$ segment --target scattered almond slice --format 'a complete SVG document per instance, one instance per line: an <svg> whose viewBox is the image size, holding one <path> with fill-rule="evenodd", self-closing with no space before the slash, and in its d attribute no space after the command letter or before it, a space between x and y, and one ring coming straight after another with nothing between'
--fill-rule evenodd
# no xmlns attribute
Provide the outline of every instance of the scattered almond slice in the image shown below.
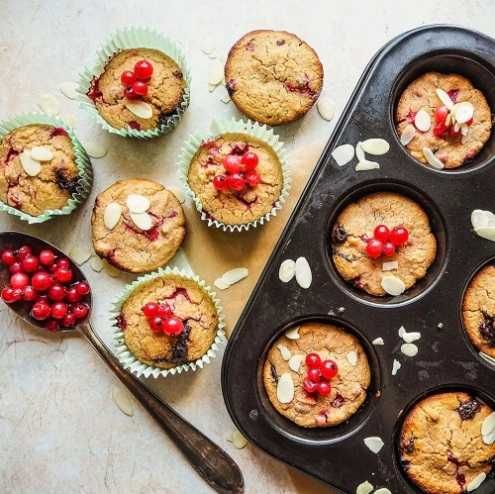
<svg viewBox="0 0 495 494"><path fill-rule="evenodd" d="M409 357L415 357L418 353L418 346L413 343L405 343L401 345L401 352L405 355Z"/></svg>
<svg viewBox="0 0 495 494"><path fill-rule="evenodd" d="M351 351L347 353L346 357L348 361L352 366L356 366L358 362L358 356L356 351Z"/></svg>
<svg viewBox="0 0 495 494"><path fill-rule="evenodd" d="M436 93L441 102L450 110L452 110L454 106L454 103L446 91L442 90L444 89L436 88Z"/></svg>
<svg viewBox="0 0 495 494"><path fill-rule="evenodd" d="M495 241L495 227L485 227L483 228L479 228L475 230L475 233L479 236L486 239L493 241Z"/></svg>
<svg viewBox="0 0 495 494"><path fill-rule="evenodd" d="M229 288L230 286L230 284L225 281L222 277L218 278L214 281L215 288L216 287L221 290L224 290Z"/></svg>
<svg viewBox="0 0 495 494"><path fill-rule="evenodd" d="M144 101L140 100L126 100L124 105L129 111L139 118L144 119L148 119L152 118L153 114L153 107L148 103Z"/></svg>
<svg viewBox="0 0 495 494"><path fill-rule="evenodd" d="M62 94L69 99L74 100L78 99L79 95L78 89L78 85L76 82L68 81L60 83L58 87Z"/></svg>
<svg viewBox="0 0 495 494"><path fill-rule="evenodd" d="M471 222L473 229L488 227L495 227L495 215L490 211L477 209L472 211L471 216Z"/></svg>
<svg viewBox="0 0 495 494"><path fill-rule="evenodd" d="M336 162L338 166L343 166L347 164L354 159L355 152L354 147L350 144L344 144L337 147L332 151L331 155Z"/></svg>
<svg viewBox="0 0 495 494"><path fill-rule="evenodd" d="M373 485L368 481L365 481L357 486L356 490L356 494L371 494L374 489Z"/></svg>
<svg viewBox="0 0 495 494"><path fill-rule="evenodd" d="M42 162L46 162L52 160L54 156L51 146L35 146L30 150L31 158L38 161Z"/></svg>
<svg viewBox="0 0 495 494"><path fill-rule="evenodd" d="M215 48L212 44L208 44L208 41L205 42L205 43L200 49L204 54L209 55L215 52ZM209 37L206 38L209 39Z"/></svg>
<svg viewBox="0 0 495 494"><path fill-rule="evenodd" d="M400 141L402 145L406 146L412 141L416 134L416 130L414 126L410 124L410 125L406 126L406 127L400 137Z"/></svg>
<svg viewBox="0 0 495 494"><path fill-rule="evenodd" d="M148 231L148 230L152 229L154 224L152 218L149 214L145 212L146 213L130 213L130 216L132 220L138 228L144 231Z"/></svg>
<svg viewBox="0 0 495 494"><path fill-rule="evenodd" d="M374 494L392 494L392 492L387 488L381 488L377 490L376 490Z"/></svg>
<svg viewBox="0 0 495 494"><path fill-rule="evenodd" d="M280 377L278 381L277 388L277 398L280 403L285 404L292 402L294 398L294 384L290 373L283 373Z"/></svg>
<svg viewBox="0 0 495 494"><path fill-rule="evenodd" d="M128 208L131 213L145 213L149 209L151 204L149 199L143 195L137 194L129 194L126 200L126 204Z"/></svg>
<svg viewBox="0 0 495 494"><path fill-rule="evenodd" d="M419 332L406 332L402 335L402 339L403 339L405 343L412 343L421 339L421 333Z"/></svg>
<svg viewBox="0 0 495 494"><path fill-rule="evenodd" d="M422 109L416 113L414 123L416 128L421 131L423 132L427 132L431 127L431 118L429 114L429 113Z"/></svg>
<svg viewBox="0 0 495 494"><path fill-rule="evenodd" d="M218 86L217 84L213 85L212 84L208 84L208 88L209 92L214 92L215 90Z"/></svg>
<svg viewBox="0 0 495 494"><path fill-rule="evenodd" d="M220 100L222 103L226 104L230 103L231 99L230 97L231 96L225 95L221 97Z"/></svg>
<svg viewBox="0 0 495 494"><path fill-rule="evenodd" d="M107 153L108 151L107 147L100 143L98 143L93 141L89 141L85 143L84 148L89 156L92 158L97 159L104 157Z"/></svg>
<svg viewBox="0 0 495 494"><path fill-rule="evenodd" d="M482 472L479 474L470 481L466 486L467 493L475 490L485 481L487 476L486 473Z"/></svg>
<svg viewBox="0 0 495 494"><path fill-rule="evenodd" d="M285 345L279 344L278 343L277 347L283 359L287 361L291 358L292 355L290 351Z"/></svg>
<svg viewBox="0 0 495 494"><path fill-rule="evenodd" d="M384 155L389 151L390 147L389 143L385 139L379 138L371 138L361 142L361 146L364 151L369 154L376 155Z"/></svg>
<svg viewBox="0 0 495 494"><path fill-rule="evenodd" d="M427 160L430 165L434 168L440 170L444 168L444 163L435 155L431 149L425 147L425 148L422 149L423 154Z"/></svg>
<svg viewBox="0 0 495 494"><path fill-rule="evenodd" d="M397 296L403 294L406 288L404 282L399 278L395 276L391 275L387 275L382 278L381 282L381 286L386 293L393 296Z"/></svg>
<svg viewBox="0 0 495 494"><path fill-rule="evenodd" d="M469 101L463 101L465 102L456 103L452 110L453 119L454 118L458 124L465 124L473 118L474 114L474 107Z"/></svg>
<svg viewBox="0 0 495 494"><path fill-rule="evenodd" d="M395 376L398 372L402 366L400 362L398 360L394 359L393 361L392 372L392 376Z"/></svg>
<svg viewBox="0 0 495 494"><path fill-rule="evenodd" d="M119 387L114 387L112 390L112 398L114 402L120 410L120 411L131 418L134 414L134 405L133 400L129 393L125 390Z"/></svg>
<svg viewBox="0 0 495 494"><path fill-rule="evenodd" d="M379 163L367 160L363 160L365 161L361 161L355 166L355 171L367 171L377 169L381 168L380 167Z"/></svg>
<svg viewBox="0 0 495 494"><path fill-rule="evenodd" d="M91 256L91 250L89 246L83 241L76 243L69 252L69 255L79 266L85 264Z"/></svg>
<svg viewBox="0 0 495 494"><path fill-rule="evenodd" d="M400 338L404 338L403 337L406 332L406 330L404 326L401 326L398 331L398 334Z"/></svg>
<svg viewBox="0 0 495 494"><path fill-rule="evenodd" d="M89 264L92 270L96 272L101 272L103 268L103 263L101 259L98 256L94 255L90 258L89 263Z"/></svg>
<svg viewBox="0 0 495 494"><path fill-rule="evenodd" d="M60 106L58 101L56 97L52 94L47 93L40 96L40 99L38 105L41 110L48 115L55 116L59 114L60 110Z"/></svg>
<svg viewBox="0 0 495 494"><path fill-rule="evenodd" d="M372 344L376 346L382 346L384 345L384 341L382 337L378 337L372 341Z"/></svg>
<svg viewBox="0 0 495 494"><path fill-rule="evenodd" d="M335 114L334 105L332 100L329 97L323 96L319 98L317 104L317 108L320 115L324 120L331 121Z"/></svg>
<svg viewBox="0 0 495 494"><path fill-rule="evenodd" d="M281 264L279 270L279 278L283 283L287 283L291 281L295 275L296 265L295 261L291 259L285 259Z"/></svg>
<svg viewBox="0 0 495 494"><path fill-rule="evenodd" d="M111 202L105 208L103 218L105 226L108 230L113 230L118 223L120 219L122 212L122 207L119 203Z"/></svg>
<svg viewBox="0 0 495 494"><path fill-rule="evenodd" d="M224 68L222 64L218 61L215 61L209 75L208 84L211 86L216 86L222 83L223 82L224 74Z"/></svg>
<svg viewBox="0 0 495 494"><path fill-rule="evenodd" d="M292 340L296 340L300 339L299 331L300 327L301 326L297 326L297 327L290 329L285 332L285 336L289 339Z"/></svg>
<svg viewBox="0 0 495 494"><path fill-rule="evenodd" d="M305 358L306 357L302 354L296 354L292 356L291 356L288 362L289 368L295 372L299 372L299 371L301 364Z"/></svg>
<svg viewBox="0 0 495 494"><path fill-rule="evenodd" d="M364 439L364 443L373 453L377 454L383 448L384 444L383 440L379 437L378 436L374 436L372 437L368 437Z"/></svg>
<svg viewBox="0 0 495 494"><path fill-rule="evenodd" d="M481 433L484 444L493 444L495 441L495 412L493 412L485 418L482 424L481 429Z"/></svg>
<svg viewBox="0 0 495 494"><path fill-rule="evenodd" d="M229 439L232 444L238 449L242 449L246 447L248 443L248 442L244 436L236 429L234 429L231 434Z"/></svg>
<svg viewBox="0 0 495 494"><path fill-rule="evenodd" d="M37 176L41 171L41 166L40 162L32 158L29 150L24 150L20 155L20 161L23 168L27 175L32 176Z"/></svg>
<svg viewBox="0 0 495 494"><path fill-rule="evenodd" d="M295 274L296 280L300 287L304 289L308 289L311 285L312 281L312 274L310 266L306 258L304 257L300 257L296 260L295 267Z"/></svg>
<svg viewBox="0 0 495 494"><path fill-rule="evenodd" d="M382 263L382 271L386 272L389 271L397 270L399 266L398 261L387 261Z"/></svg>
<svg viewBox="0 0 495 494"><path fill-rule="evenodd" d="M356 145L355 149L356 157L358 160L358 162L366 161L365 153L363 148L362 146L362 142L359 141Z"/></svg>

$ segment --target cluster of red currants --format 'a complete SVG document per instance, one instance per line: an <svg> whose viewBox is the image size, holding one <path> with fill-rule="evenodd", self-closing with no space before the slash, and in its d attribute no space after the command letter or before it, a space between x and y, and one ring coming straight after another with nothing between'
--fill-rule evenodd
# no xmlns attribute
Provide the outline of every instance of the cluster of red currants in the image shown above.
<svg viewBox="0 0 495 494"><path fill-rule="evenodd" d="M2 299L7 303L25 302L30 304L30 314L36 321L45 321L45 327L52 331L58 330L60 326L67 328L73 327L87 317L90 311L89 304L83 300L90 294L90 285L84 281L73 282L74 275L69 260L64 258L58 259L54 252L49 249L41 250L38 255L33 254L31 246L24 245L15 251L11 249L6 249L1 252L0 257L1 262L11 273L9 284L1 292Z"/></svg>
<svg viewBox="0 0 495 494"><path fill-rule="evenodd" d="M367 240L366 253L369 258L376 259L380 258L381 256L390 257L396 253L396 249L403 246L408 242L409 234L408 230L405 227L397 226L390 231L388 227L384 225L378 225L375 229L373 238Z"/></svg>
<svg viewBox="0 0 495 494"><path fill-rule="evenodd" d="M216 189L220 191L227 191L242 192L247 186L254 187L260 183L260 177L256 170L259 162L258 154L248 151L241 155L237 154L230 154L224 157L223 164L226 174L216 175L213 180L213 184Z"/></svg>
<svg viewBox="0 0 495 494"><path fill-rule="evenodd" d="M134 71L126 70L121 75L121 82L125 88L124 93L128 99L135 99L146 96L148 91L148 84L153 72L153 65L148 61L143 59L137 62L134 67Z"/></svg>
<svg viewBox="0 0 495 494"><path fill-rule="evenodd" d="M182 320L174 315L172 310L169 305L152 302L148 302L141 308L148 321L151 328L154 333L163 333L169 336L179 336L184 330L184 325Z"/></svg>
<svg viewBox="0 0 495 494"><path fill-rule="evenodd" d="M454 122L452 118L448 118L450 111L446 106L437 107L434 113L435 124L433 128L433 132L436 137L444 138L448 136L454 138L461 137L461 128L459 125L455 125L455 120ZM473 124L473 117L465 123L469 126Z"/></svg>
<svg viewBox="0 0 495 494"><path fill-rule="evenodd" d="M305 357L305 362L308 369L307 374L303 382L303 388L307 393L312 395L317 394L320 396L326 396L330 394L331 388L329 381L337 375L338 371L338 367L335 361L329 359L322 361L320 357L317 353L310 353Z"/></svg>

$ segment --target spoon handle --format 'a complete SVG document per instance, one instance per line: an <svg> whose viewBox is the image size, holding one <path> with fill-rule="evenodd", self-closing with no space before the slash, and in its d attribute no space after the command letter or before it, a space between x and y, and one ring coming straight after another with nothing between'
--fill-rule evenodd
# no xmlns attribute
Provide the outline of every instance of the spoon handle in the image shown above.
<svg viewBox="0 0 495 494"><path fill-rule="evenodd" d="M193 467L201 476L216 492L224 494L240 494L244 492L244 483L242 474L238 466L229 455L192 425L175 412L172 408L162 401L153 393L146 388L139 380L123 369L88 322L79 326L80 331L120 380L158 422L174 441Z"/></svg>

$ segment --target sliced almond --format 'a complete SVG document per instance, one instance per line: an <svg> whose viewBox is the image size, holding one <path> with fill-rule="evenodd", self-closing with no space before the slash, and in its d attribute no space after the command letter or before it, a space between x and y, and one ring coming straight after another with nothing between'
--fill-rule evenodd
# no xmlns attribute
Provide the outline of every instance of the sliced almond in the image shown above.
<svg viewBox="0 0 495 494"><path fill-rule="evenodd" d="M358 356L356 351L351 351L347 353L346 358L348 361L352 366L356 366L358 362Z"/></svg>
<svg viewBox="0 0 495 494"><path fill-rule="evenodd" d="M153 114L153 107L148 103L144 101L138 100L126 100L125 107L132 113L139 118L144 119L148 119L152 118Z"/></svg>
<svg viewBox="0 0 495 494"><path fill-rule="evenodd" d="M320 115L324 120L331 121L335 115L335 111L333 101L329 97L323 96L319 98L317 104L317 108Z"/></svg>
<svg viewBox="0 0 495 494"><path fill-rule="evenodd" d="M425 157L427 161L433 168L438 169L443 169L445 165L444 164L433 152L431 149L425 147L425 148L422 149L423 154Z"/></svg>
<svg viewBox="0 0 495 494"><path fill-rule="evenodd" d="M495 440L495 412L493 412L485 418L482 424L481 429L481 433L484 444L492 444Z"/></svg>
<svg viewBox="0 0 495 494"><path fill-rule="evenodd" d="M381 282L381 286L386 293L393 296L397 296L403 294L406 288L404 282L399 278L395 276L391 275L387 275L382 278Z"/></svg>
<svg viewBox="0 0 495 494"><path fill-rule="evenodd" d="M224 78L224 67L219 61L215 61L213 64L209 77L208 82L209 85L218 85L222 83Z"/></svg>
<svg viewBox="0 0 495 494"><path fill-rule="evenodd" d="M398 360L394 359L393 362L392 372L392 376L395 376L398 372L400 369L402 365L401 364Z"/></svg>
<svg viewBox="0 0 495 494"><path fill-rule="evenodd" d="M389 143L385 139L379 138L371 138L362 142L361 145L362 148L366 153L374 155L384 155L389 151L390 147Z"/></svg>
<svg viewBox="0 0 495 494"><path fill-rule="evenodd" d="M27 175L32 176L37 176L41 171L41 166L40 162L32 158L29 150L24 150L20 155L20 161L23 168Z"/></svg>
<svg viewBox="0 0 495 494"><path fill-rule="evenodd" d="M134 402L130 394L125 390L119 387L114 387L112 390L112 398L114 402L120 410L120 411L131 418L134 414Z"/></svg>
<svg viewBox="0 0 495 494"><path fill-rule="evenodd" d="M364 443L373 453L377 454L383 448L384 444L383 440L379 437L378 436L374 436L372 437L368 437L364 439Z"/></svg>
<svg viewBox="0 0 495 494"><path fill-rule="evenodd" d="M422 132L427 132L431 127L431 118L429 113L422 109L416 113L414 123L417 129L421 131Z"/></svg>
<svg viewBox="0 0 495 494"><path fill-rule="evenodd" d="M149 199L143 195L137 194L129 194L126 200L126 204L128 208L131 213L144 213L149 209L151 204Z"/></svg>
<svg viewBox="0 0 495 494"><path fill-rule="evenodd" d="M55 116L59 114L60 110L60 105L58 99L52 94L47 93L40 96L40 99L38 105L43 112L51 116Z"/></svg>
<svg viewBox="0 0 495 494"><path fill-rule="evenodd" d="M475 229L475 233L479 236L483 238L487 239L491 241L495 241L495 227L486 227L482 228L479 228Z"/></svg>
<svg viewBox="0 0 495 494"><path fill-rule="evenodd" d="M238 449L242 449L246 447L248 443L248 442L244 436L243 436L236 428L231 434L230 440L234 446Z"/></svg>
<svg viewBox="0 0 495 494"><path fill-rule="evenodd" d="M367 171L377 169L381 168L380 167L379 163L367 160L363 160L365 161L361 161L356 165L355 170L359 172L360 171Z"/></svg>
<svg viewBox="0 0 495 494"><path fill-rule="evenodd" d="M379 338L375 338L372 342L373 345L378 346L383 346L384 344L384 339L381 337L377 337Z"/></svg>
<svg viewBox="0 0 495 494"><path fill-rule="evenodd" d="M419 332L405 332L402 337L405 343L412 343L421 339L421 333Z"/></svg>
<svg viewBox="0 0 495 494"><path fill-rule="evenodd" d="M38 161L43 162L49 161L53 159L54 155L51 146L35 146L30 150L31 154L31 158Z"/></svg>
<svg viewBox="0 0 495 494"><path fill-rule="evenodd" d="M474 114L474 107L469 101L466 101L455 104L452 110L453 119L454 118L458 124L465 124L473 118Z"/></svg>
<svg viewBox="0 0 495 494"><path fill-rule="evenodd" d="M277 347L283 359L287 361L291 358L292 355L290 351L285 345L279 344L278 343Z"/></svg>
<svg viewBox="0 0 495 494"><path fill-rule="evenodd" d="M296 340L300 339L299 331L300 327L301 326L297 326L297 327L290 329L285 332L285 336L289 339L292 340Z"/></svg>
<svg viewBox="0 0 495 494"><path fill-rule="evenodd" d="M222 103L226 104L230 103L231 99L230 97L231 96L225 95L221 97L220 100Z"/></svg>
<svg viewBox="0 0 495 494"><path fill-rule="evenodd" d="M366 159L364 150L362 146L362 142L358 142L356 145L355 149L356 157L358 160L358 162L365 161Z"/></svg>
<svg viewBox="0 0 495 494"><path fill-rule="evenodd" d="M471 216L471 222L473 229L488 227L495 227L495 214L490 211L477 209L472 211Z"/></svg>
<svg viewBox="0 0 495 494"><path fill-rule="evenodd" d="M373 485L368 481L365 481L357 486L356 490L356 494L371 494L374 489Z"/></svg>
<svg viewBox="0 0 495 494"><path fill-rule="evenodd" d="M441 102L450 110L452 110L454 106L454 103L446 91L442 90L444 89L436 88L436 93Z"/></svg>
<svg viewBox="0 0 495 494"><path fill-rule="evenodd" d="M148 231L152 228L154 224L151 216L147 213L130 213L130 216L132 220L138 228L144 231Z"/></svg>
<svg viewBox="0 0 495 494"><path fill-rule="evenodd" d="M312 274L310 266L306 258L304 257L300 257L296 260L295 273L296 280L300 287L304 289L308 289L311 285L312 281Z"/></svg>
<svg viewBox="0 0 495 494"><path fill-rule="evenodd" d="M290 373L283 373L280 377L278 381L277 388L277 399L280 403L285 404L292 402L294 398L294 384Z"/></svg>
<svg viewBox="0 0 495 494"><path fill-rule="evenodd" d="M240 268L235 268L226 272L222 275L222 278L230 285L232 285L240 281L245 278L249 275L249 272L247 268L243 267L238 267Z"/></svg>
<svg viewBox="0 0 495 494"><path fill-rule="evenodd" d="M279 278L283 283L287 283L291 281L295 275L296 265L295 261L291 259L285 259L281 264L279 270Z"/></svg>
<svg viewBox="0 0 495 494"><path fill-rule="evenodd" d="M105 209L103 218L105 226L108 230L113 230L118 223L120 219L122 212L122 206L118 203L112 202L107 205Z"/></svg>
<svg viewBox="0 0 495 494"><path fill-rule="evenodd" d="M468 483L467 482L466 488L467 492L470 492L475 490L485 481L487 476L485 472L481 472Z"/></svg>
<svg viewBox="0 0 495 494"><path fill-rule="evenodd" d="M415 357L418 353L418 346L413 343L405 343L401 345L401 352L405 355L409 357Z"/></svg>
<svg viewBox="0 0 495 494"><path fill-rule="evenodd" d="M401 326L398 331L398 334L400 338L404 338L403 337L406 332L406 328L405 330L404 326Z"/></svg>
<svg viewBox="0 0 495 494"><path fill-rule="evenodd" d="M67 82L63 82L58 86L61 93L69 99L74 100L78 99L79 95L78 89L78 85L76 82L68 81Z"/></svg>
<svg viewBox="0 0 495 494"><path fill-rule="evenodd" d="M387 261L382 263L382 271L386 272L389 271L397 270L399 266L398 261Z"/></svg>
<svg viewBox="0 0 495 494"><path fill-rule="evenodd" d="M89 246L86 242L82 241L75 244L70 250L69 255L74 262L79 265L83 265L91 256L91 250Z"/></svg>
<svg viewBox="0 0 495 494"><path fill-rule="evenodd" d="M299 371L301 364L305 358L306 357L302 354L296 354L292 356L291 356L288 362L289 368L295 372L299 372Z"/></svg>
<svg viewBox="0 0 495 494"><path fill-rule="evenodd" d="M379 488L381 489L377 489L374 494L392 494L392 492L387 488Z"/></svg>
<svg viewBox="0 0 495 494"><path fill-rule="evenodd" d="M416 129L412 124L408 124L405 128L400 137L400 141L402 145L406 146L412 141L416 134Z"/></svg>
<svg viewBox="0 0 495 494"><path fill-rule="evenodd" d="M217 278L214 282L215 287L216 287L221 290L224 290L229 288L230 286L231 285L222 278L224 277L219 277L221 278Z"/></svg>
<svg viewBox="0 0 495 494"><path fill-rule="evenodd" d="M344 166L353 160L355 153L354 147L350 144L344 144L337 147L332 151L331 155L336 162L338 166Z"/></svg>
<svg viewBox="0 0 495 494"><path fill-rule="evenodd" d="M93 141L86 141L83 146L87 153L91 158L98 159L103 157L107 154L108 150L108 149L104 144Z"/></svg>
<svg viewBox="0 0 495 494"><path fill-rule="evenodd" d="M92 270L96 272L101 272L104 266L102 261L98 256L94 255L89 259L89 264Z"/></svg>

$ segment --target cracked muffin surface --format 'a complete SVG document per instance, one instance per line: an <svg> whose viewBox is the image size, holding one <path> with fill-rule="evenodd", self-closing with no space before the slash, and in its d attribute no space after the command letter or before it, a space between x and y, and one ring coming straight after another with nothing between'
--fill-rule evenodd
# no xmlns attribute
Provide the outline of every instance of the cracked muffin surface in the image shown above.
<svg viewBox="0 0 495 494"><path fill-rule="evenodd" d="M123 304L119 320L124 334L125 343L134 356L144 363L162 368L170 368L180 364L195 361L206 353L214 342L218 321L218 316L213 302L208 294L194 281L170 274L161 276L144 283L134 290ZM143 306L150 302L154 302L168 305L175 316L181 319L184 325L184 331L178 336L169 336L162 333L158 334L153 332L142 310Z"/></svg>
<svg viewBox="0 0 495 494"><path fill-rule="evenodd" d="M297 120L306 114L319 97L323 83L323 67L315 51L305 42L293 34L283 31L259 30L249 32L234 44L229 53L225 67L226 86L232 100L241 112L254 120L271 125L285 124Z"/></svg>
<svg viewBox="0 0 495 494"><path fill-rule="evenodd" d="M353 284L357 288L375 296L386 296L381 284L383 277L391 274L401 279L406 289L410 288L420 279L424 277L436 256L437 244L435 236L431 231L428 217L422 208L410 198L393 192L378 192L366 196L346 206L339 215L334 225L331 237L332 258L336 269L343 279ZM367 256L365 251L368 240L372 238L375 227L383 223L390 229L400 225L409 231L409 238L406 245L397 249L393 256L374 259ZM396 269L383 271L383 262L398 262Z"/></svg>
<svg viewBox="0 0 495 494"><path fill-rule="evenodd" d="M185 218L181 205L173 193L160 184L146 179L129 179L116 182L97 196L91 219L93 245L97 254L119 269L135 273L151 271L166 264L175 254L182 243L186 233ZM128 196L137 194L149 199L150 205L146 213L151 217L152 225L150 229L146 230L141 229L134 221L127 205ZM113 229L109 229L105 223L105 210L111 204L116 204L120 206L122 213Z"/></svg>
<svg viewBox="0 0 495 494"><path fill-rule="evenodd" d="M432 122L431 128L425 132L417 130L413 139L407 144L406 148L412 156L424 164L429 164L423 152L424 147L430 149L443 164L446 169L458 168L478 154L490 137L492 125L492 114L486 98L481 91L475 88L469 80L459 74L444 74L436 72L429 72L410 83L401 96L396 111L395 119L398 134L402 135L408 126L414 126L414 118L418 111L423 110L429 114ZM454 103L469 102L474 106L474 113L472 122L466 128L467 134L436 136L434 130L435 110L443 105L436 92L437 87L442 89L451 96Z"/></svg>
<svg viewBox="0 0 495 494"><path fill-rule="evenodd" d="M269 350L263 368L263 383L269 399L276 411L301 427L310 428L335 426L345 421L357 412L367 397L367 390L370 384L371 374L367 356L361 344L357 338L343 329L332 324L316 322L309 322L299 325L299 339L290 339L284 334L275 341ZM304 359L308 353L317 353L322 360L331 359L337 363L339 373L330 381L331 391L327 396L310 395L303 389L303 381L308 370ZM280 403L277 397L277 385L281 375L289 373L294 385L294 397L290 403ZM294 371L289 365L290 359L283 358L287 356L301 356L302 360L298 372ZM348 357L350 352L356 352L355 366L353 360ZM289 351L288 355L283 347Z"/></svg>
<svg viewBox="0 0 495 494"><path fill-rule="evenodd" d="M17 128L5 135L0 142L0 200L8 205L33 216L38 216L49 210L55 210L63 208L76 190L79 173L75 160L75 155L72 143L70 138L64 129L44 124L33 124ZM52 159L40 162L40 172L34 176L28 175L21 162L21 154L39 146L48 147L53 155Z"/></svg>
<svg viewBox="0 0 495 494"><path fill-rule="evenodd" d="M136 48L122 51L113 56L106 65L101 75L94 79L88 95L93 101L99 113L114 128L132 128L138 130L148 130L156 128L160 124L160 120L174 113L182 100L186 85L181 69L173 59L158 50L145 48ZM133 71L136 62L144 59L150 61L153 67L152 77L147 81L148 87L147 95L139 99L150 104L152 108L152 118L140 118L126 107L127 98L124 93L124 87L121 81L121 74L125 71Z"/></svg>
<svg viewBox="0 0 495 494"><path fill-rule="evenodd" d="M466 491L467 485L482 473L488 474L492 468L492 462L495 456L495 444L488 445L483 442L481 428L484 419L494 411L490 407L464 392L447 392L433 395L422 400L408 413L401 430L400 446L401 462L408 477L427 494L460 494Z"/></svg>
<svg viewBox="0 0 495 494"><path fill-rule="evenodd" d="M463 314L464 326L471 341L476 348L480 351L495 358L495 266L489 265L481 269L474 277L470 283L466 292L463 303Z"/></svg>
<svg viewBox="0 0 495 494"><path fill-rule="evenodd" d="M203 143L197 151L190 164L187 176L187 181L191 189L201 201L203 210L210 217L225 224L232 225L249 223L258 219L270 212L280 197L283 186L282 166L275 152L268 144L250 135L239 133L225 133ZM213 184L213 180L216 175L225 174L223 163L224 158L232 153L240 155L247 152L253 152L257 154L258 158L257 172L260 177L260 183L253 187L249 187L240 192L228 191L218 191Z"/></svg>

